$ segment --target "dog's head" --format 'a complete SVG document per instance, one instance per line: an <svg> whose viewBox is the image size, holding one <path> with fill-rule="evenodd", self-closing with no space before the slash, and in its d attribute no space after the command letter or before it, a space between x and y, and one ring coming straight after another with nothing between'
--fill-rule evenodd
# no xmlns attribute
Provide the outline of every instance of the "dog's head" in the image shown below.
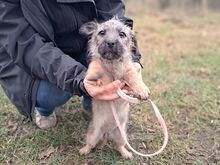
<svg viewBox="0 0 220 165"><path fill-rule="evenodd" d="M80 33L86 36L90 39L89 42L90 50L89 50L92 56L92 58L101 58L107 60L119 60L127 57L131 58L133 50L136 49L136 41L134 33L131 29L131 28L122 23L119 19L115 18L112 19L103 23L91 22L89 22L83 25L80 29Z"/></svg>

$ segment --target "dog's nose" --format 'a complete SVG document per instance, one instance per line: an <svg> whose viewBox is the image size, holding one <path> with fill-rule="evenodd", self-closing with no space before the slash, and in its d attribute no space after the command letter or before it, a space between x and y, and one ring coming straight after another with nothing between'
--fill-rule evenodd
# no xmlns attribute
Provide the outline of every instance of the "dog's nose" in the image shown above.
<svg viewBox="0 0 220 165"><path fill-rule="evenodd" d="M116 44L115 42L108 42L106 43L109 48L113 48Z"/></svg>

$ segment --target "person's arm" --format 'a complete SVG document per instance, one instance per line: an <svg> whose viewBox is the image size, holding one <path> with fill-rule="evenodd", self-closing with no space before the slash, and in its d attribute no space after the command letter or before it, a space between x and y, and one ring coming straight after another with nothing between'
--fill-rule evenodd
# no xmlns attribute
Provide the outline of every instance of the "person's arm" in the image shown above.
<svg viewBox="0 0 220 165"><path fill-rule="evenodd" d="M56 85L60 88L67 91L77 95L82 95L87 93L83 85L83 79L85 75L86 69L85 67L64 53L51 42L50 42L38 34L30 25L25 19L21 9L19 0L0 0L0 48L4 47L14 63L25 70L31 75L40 79L46 80Z"/></svg>
<svg viewBox="0 0 220 165"><path fill-rule="evenodd" d="M133 26L133 20L125 16L125 5L124 0L107 0L109 1L101 0L95 0L96 5L98 13L98 21L105 21L110 19L115 16L119 17L119 19L127 25L132 28ZM138 49L138 47L136 43L136 47L133 51L133 61L139 63L141 67L143 66L140 63L141 55Z"/></svg>

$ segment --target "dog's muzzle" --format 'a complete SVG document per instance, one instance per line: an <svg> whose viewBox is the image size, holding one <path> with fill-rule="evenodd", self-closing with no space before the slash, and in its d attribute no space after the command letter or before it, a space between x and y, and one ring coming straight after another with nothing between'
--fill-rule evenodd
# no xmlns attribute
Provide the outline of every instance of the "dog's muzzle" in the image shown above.
<svg viewBox="0 0 220 165"><path fill-rule="evenodd" d="M98 51L101 56L103 59L112 60L118 59L122 57L123 51L124 53L123 46L117 41L105 41L98 47Z"/></svg>

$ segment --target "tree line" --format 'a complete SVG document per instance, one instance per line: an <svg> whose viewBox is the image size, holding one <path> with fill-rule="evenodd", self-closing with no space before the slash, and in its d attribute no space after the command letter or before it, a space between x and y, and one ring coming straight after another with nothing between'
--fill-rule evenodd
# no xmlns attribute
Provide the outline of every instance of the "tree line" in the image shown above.
<svg viewBox="0 0 220 165"><path fill-rule="evenodd" d="M146 7L147 8L164 10L172 8L176 9L185 10L194 10L209 11L214 11L219 12L220 10L220 0L124 0L127 1L129 3L133 3L138 5L138 4Z"/></svg>

